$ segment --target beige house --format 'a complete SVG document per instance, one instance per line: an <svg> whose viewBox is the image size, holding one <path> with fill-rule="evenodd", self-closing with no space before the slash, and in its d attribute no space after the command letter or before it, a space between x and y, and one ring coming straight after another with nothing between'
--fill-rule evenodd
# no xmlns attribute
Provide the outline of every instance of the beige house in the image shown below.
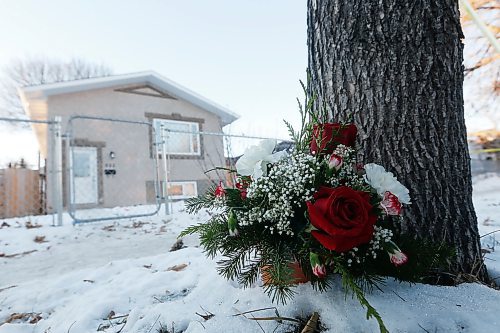
<svg viewBox="0 0 500 333"><path fill-rule="evenodd" d="M62 144L70 143L71 148L62 152L64 200L65 206L70 196L72 203L81 208L126 206L155 203L155 176L165 179L161 166L157 169L154 163L155 145L160 139L160 130L165 129L178 132L168 132L168 139L165 148L168 152L168 174L169 192L174 200L201 194L211 182L204 172L212 166L223 166L225 162L222 137L196 134L197 131L222 133L222 128L236 120L238 115L186 88L153 72L137 73L26 87L18 89L26 112L33 120L53 119L57 116L61 117L62 133L67 134ZM51 150L47 127L34 124L34 129L38 139L42 156L50 158ZM49 210L55 205L49 190L47 205ZM53 177L48 163L47 182L49 188ZM131 123L107 120L102 118L126 120ZM71 179L71 187L67 186L67 179ZM157 163L163 164L162 154ZM71 192L69 197L66 192L69 187ZM93 116L100 119L88 119ZM69 150L71 158L67 157Z"/></svg>

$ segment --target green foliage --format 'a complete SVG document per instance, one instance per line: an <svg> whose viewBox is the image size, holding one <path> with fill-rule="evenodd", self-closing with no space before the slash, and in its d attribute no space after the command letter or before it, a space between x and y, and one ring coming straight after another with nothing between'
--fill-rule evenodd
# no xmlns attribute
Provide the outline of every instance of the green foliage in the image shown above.
<svg viewBox="0 0 500 333"><path fill-rule="evenodd" d="M336 266L336 271L341 274L342 280L342 285L346 293L346 297L349 291L353 293L356 297L362 306L366 307L367 311L366 314L366 318L369 319L373 317L377 320L379 327L381 333L389 333L380 315L373 306L371 306L365 296L365 290L357 283L355 278L350 274L349 270L348 270L341 266Z"/></svg>
<svg viewBox="0 0 500 333"><path fill-rule="evenodd" d="M296 277L293 267L297 263L315 290L324 291L331 287L334 274L340 275L343 288L347 294L352 294L366 310L367 319L374 318L378 323L381 332L387 332L381 316L365 297L365 293L383 285L385 277L390 276L399 281L424 282L436 271L446 268L454 252L444 245L397 235L395 224L402 222L396 218L388 217L379 205L383 198L365 180L354 166L356 162L356 151L351 147L339 146L333 153L341 155L343 167L334 168L329 165L330 156L321 153L310 155L310 144L314 137L319 140L324 136L313 132L314 124L327 123L328 114L325 105L319 113L312 112L317 103L314 94L311 98L306 86L301 82L306 97L304 104L298 101L302 127L297 131L285 120L290 135L295 144L295 150L292 154L269 166L267 175L257 179L246 176L240 176L237 188L228 188L216 190L215 185L201 196L187 200L186 206L189 213L194 213L206 208L213 214L207 222L189 227L181 233L180 237L192 234L199 234L201 244L207 256L211 258L221 256L217 267L219 274L228 279L235 279L244 287L251 287L263 274L264 290L274 302L284 304L295 295ZM315 201L313 194L322 186L333 188L344 186L369 194L370 205L374 207L370 213L376 215L377 221L371 241L342 253L328 250L310 233L316 229L311 223L306 203ZM399 249L409 257L409 261L400 267L391 263L389 253L404 258ZM322 276L326 270L329 277L321 278L313 274L311 258L315 266L315 273ZM248 189L248 195L242 198L242 190ZM340 130L332 136L340 135ZM338 215L328 218L337 219Z"/></svg>
<svg viewBox="0 0 500 333"><path fill-rule="evenodd" d="M188 213L192 214L196 213L202 209L208 209L210 210L215 208L215 194L216 185L212 185L203 195L196 197L187 199L185 205Z"/></svg>
<svg viewBox="0 0 500 333"><path fill-rule="evenodd" d="M292 125L288 121L284 120L284 122L289 132L291 138L295 144L295 149L298 151L307 151L312 137L313 124L321 122L317 115L313 110L314 104L316 100L316 95L309 97L308 89L304 83L301 80L300 82L304 95L304 105L297 97L297 101L300 115L301 122L301 126L299 130L295 131ZM309 76L308 81L309 83Z"/></svg>
<svg viewBox="0 0 500 333"><path fill-rule="evenodd" d="M289 266L290 262L279 261L271 265L267 268L266 273L269 274L269 282L265 284L264 290L273 302L284 304L296 294L296 293L293 289L296 285L293 278L293 270Z"/></svg>
<svg viewBox="0 0 500 333"><path fill-rule="evenodd" d="M314 289L324 291L331 287L333 279L329 278L320 279L313 274L309 260L311 250L318 254L334 272L341 276L342 285L346 293L352 293L366 310L367 319L373 318L377 320L381 332L387 332L381 316L365 297L365 293L383 284L384 276L391 276L400 281L421 282L433 271L446 266L453 252L450 248L421 240L416 240L406 236L398 236L396 242L409 258L408 264L397 267L391 264L388 257L367 258L361 265L348 265L345 257L326 249L316 242L303 227L293 236L278 236L269 234L260 223L247 226L238 226L240 236L234 237L229 236L227 223L230 209L219 209L223 212L213 215L208 222L186 228L178 237L183 237L190 234L199 234L201 244L207 256L213 258L221 253L222 259L218 261L218 272L227 279L235 279L244 287L249 287L255 283L263 271L267 277L264 290L274 302L284 304L295 295L294 272L289 263L298 262L306 277L310 279ZM226 189L226 207L244 210L256 204L247 200L243 201L237 189ZM208 193L203 196L191 199L188 204L191 211L207 208L215 208L211 201L215 199L213 193ZM302 225L308 225L304 207L298 207L297 218ZM389 228L394 222L388 219L381 221L382 226ZM364 250L361 245L360 251Z"/></svg>
<svg viewBox="0 0 500 333"><path fill-rule="evenodd" d="M435 272L442 272L446 270L450 262L455 255L455 250L445 244L436 244L427 240L415 239L407 235L398 235L397 242L400 247L407 255L409 259L407 263L401 266L397 267L386 261L377 264L377 274L393 277L399 281L414 282L430 282Z"/></svg>

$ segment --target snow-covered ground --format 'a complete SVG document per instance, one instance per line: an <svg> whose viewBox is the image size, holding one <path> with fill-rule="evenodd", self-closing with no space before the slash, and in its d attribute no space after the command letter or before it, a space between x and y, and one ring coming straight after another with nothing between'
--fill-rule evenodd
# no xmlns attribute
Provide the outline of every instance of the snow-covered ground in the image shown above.
<svg viewBox="0 0 500 333"><path fill-rule="evenodd" d="M51 227L51 216L0 220L0 224L6 223L0 230L0 333L24 333L95 332L99 329L104 332L167 332L166 328L179 332L272 332L278 326L277 332L293 331L292 322L254 321L248 318L276 316L275 309L284 317L306 317L314 311L319 312L323 326L330 332L378 332L375 320L367 321L360 305L349 297L345 300L339 284L324 294L317 293L307 284L298 286L296 298L285 306L272 304L257 282L254 288L243 289L235 282L225 280L217 274L214 261L205 258L195 236L184 240L186 247L177 251L169 252L177 234L187 226L206 219L205 215L190 216L177 206L172 217L158 216L72 226L67 216L63 227ZM386 286L368 296L370 302L378 309L390 332L500 332L500 292L477 284L464 284L457 287L400 284L387 279ZM474 198L481 235L500 229L500 176L477 178L474 185ZM489 250L486 261L491 277L500 277L500 232L482 238L484 248ZM268 309L238 316L245 311ZM27 221L39 228L26 228Z"/></svg>
<svg viewBox="0 0 500 333"><path fill-rule="evenodd" d="M477 216L479 232L481 236L481 240L483 251L487 252L485 258L485 262L491 278L496 279L496 283L500 286L500 177L493 175L484 175L476 178L473 186L474 190L473 195L474 204ZM500 303L497 308L500 310Z"/></svg>

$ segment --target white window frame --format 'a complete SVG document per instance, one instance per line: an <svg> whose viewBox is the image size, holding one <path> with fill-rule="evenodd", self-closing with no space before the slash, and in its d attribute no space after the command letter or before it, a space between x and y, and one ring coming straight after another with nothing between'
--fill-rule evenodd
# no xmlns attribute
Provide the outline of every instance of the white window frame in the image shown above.
<svg viewBox="0 0 500 333"><path fill-rule="evenodd" d="M173 182L168 182L168 186L167 189L171 186L176 186L181 185L183 194L181 195L169 195L169 198L174 200L177 199L186 199L190 198L195 197L198 195L197 185L197 181L175 181ZM194 195L189 195L185 194L185 191L184 186L186 185L193 185L194 189Z"/></svg>
<svg viewBox="0 0 500 333"><path fill-rule="evenodd" d="M191 131L192 125L195 125L196 129L195 133L181 133L173 131L172 132L166 131L170 135L180 134L189 135L190 152L168 152L169 155L196 156L201 156L201 138L199 132L199 123L197 122L182 121L160 118L153 118L153 125L158 134L161 129L161 124L164 123L179 124L183 124L187 125ZM198 145L196 151L194 148L194 139L195 135L197 137ZM167 142L167 151L168 149L168 140Z"/></svg>

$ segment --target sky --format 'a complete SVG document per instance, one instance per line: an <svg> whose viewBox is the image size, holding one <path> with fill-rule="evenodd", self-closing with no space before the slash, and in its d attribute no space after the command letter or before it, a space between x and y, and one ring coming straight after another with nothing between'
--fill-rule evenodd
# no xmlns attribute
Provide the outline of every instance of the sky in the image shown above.
<svg viewBox="0 0 500 333"><path fill-rule="evenodd" d="M6 67L14 58L44 56L65 59L75 57L106 64L112 68L115 74L152 70L228 108L242 117L232 125L231 131L261 136L287 138L287 131L281 119L286 119L297 124L299 119L296 98L302 96L299 80L304 79L307 65L306 24L306 0L214 0L210 1L194 0L175 1L143 0L139 1L95 0L76 1L58 0L19 0L13 1L1 0L0 23L0 67Z"/></svg>
<svg viewBox="0 0 500 333"><path fill-rule="evenodd" d="M307 65L306 22L306 0L174 0L71 0L18 0L12 1L0 0L0 67L8 66L9 62L17 58L43 56L65 59L76 57L109 65L116 74L152 70L228 108L242 117L229 128L231 133L283 138L287 138L287 130L281 120L285 119L298 126L299 119L296 98L303 98L299 82L305 78ZM490 119L467 114L468 128L475 130L492 127ZM466 88L466 98L473 100L467 93L472 90ZM471 86L478 87L475 81Z"/></svg>

